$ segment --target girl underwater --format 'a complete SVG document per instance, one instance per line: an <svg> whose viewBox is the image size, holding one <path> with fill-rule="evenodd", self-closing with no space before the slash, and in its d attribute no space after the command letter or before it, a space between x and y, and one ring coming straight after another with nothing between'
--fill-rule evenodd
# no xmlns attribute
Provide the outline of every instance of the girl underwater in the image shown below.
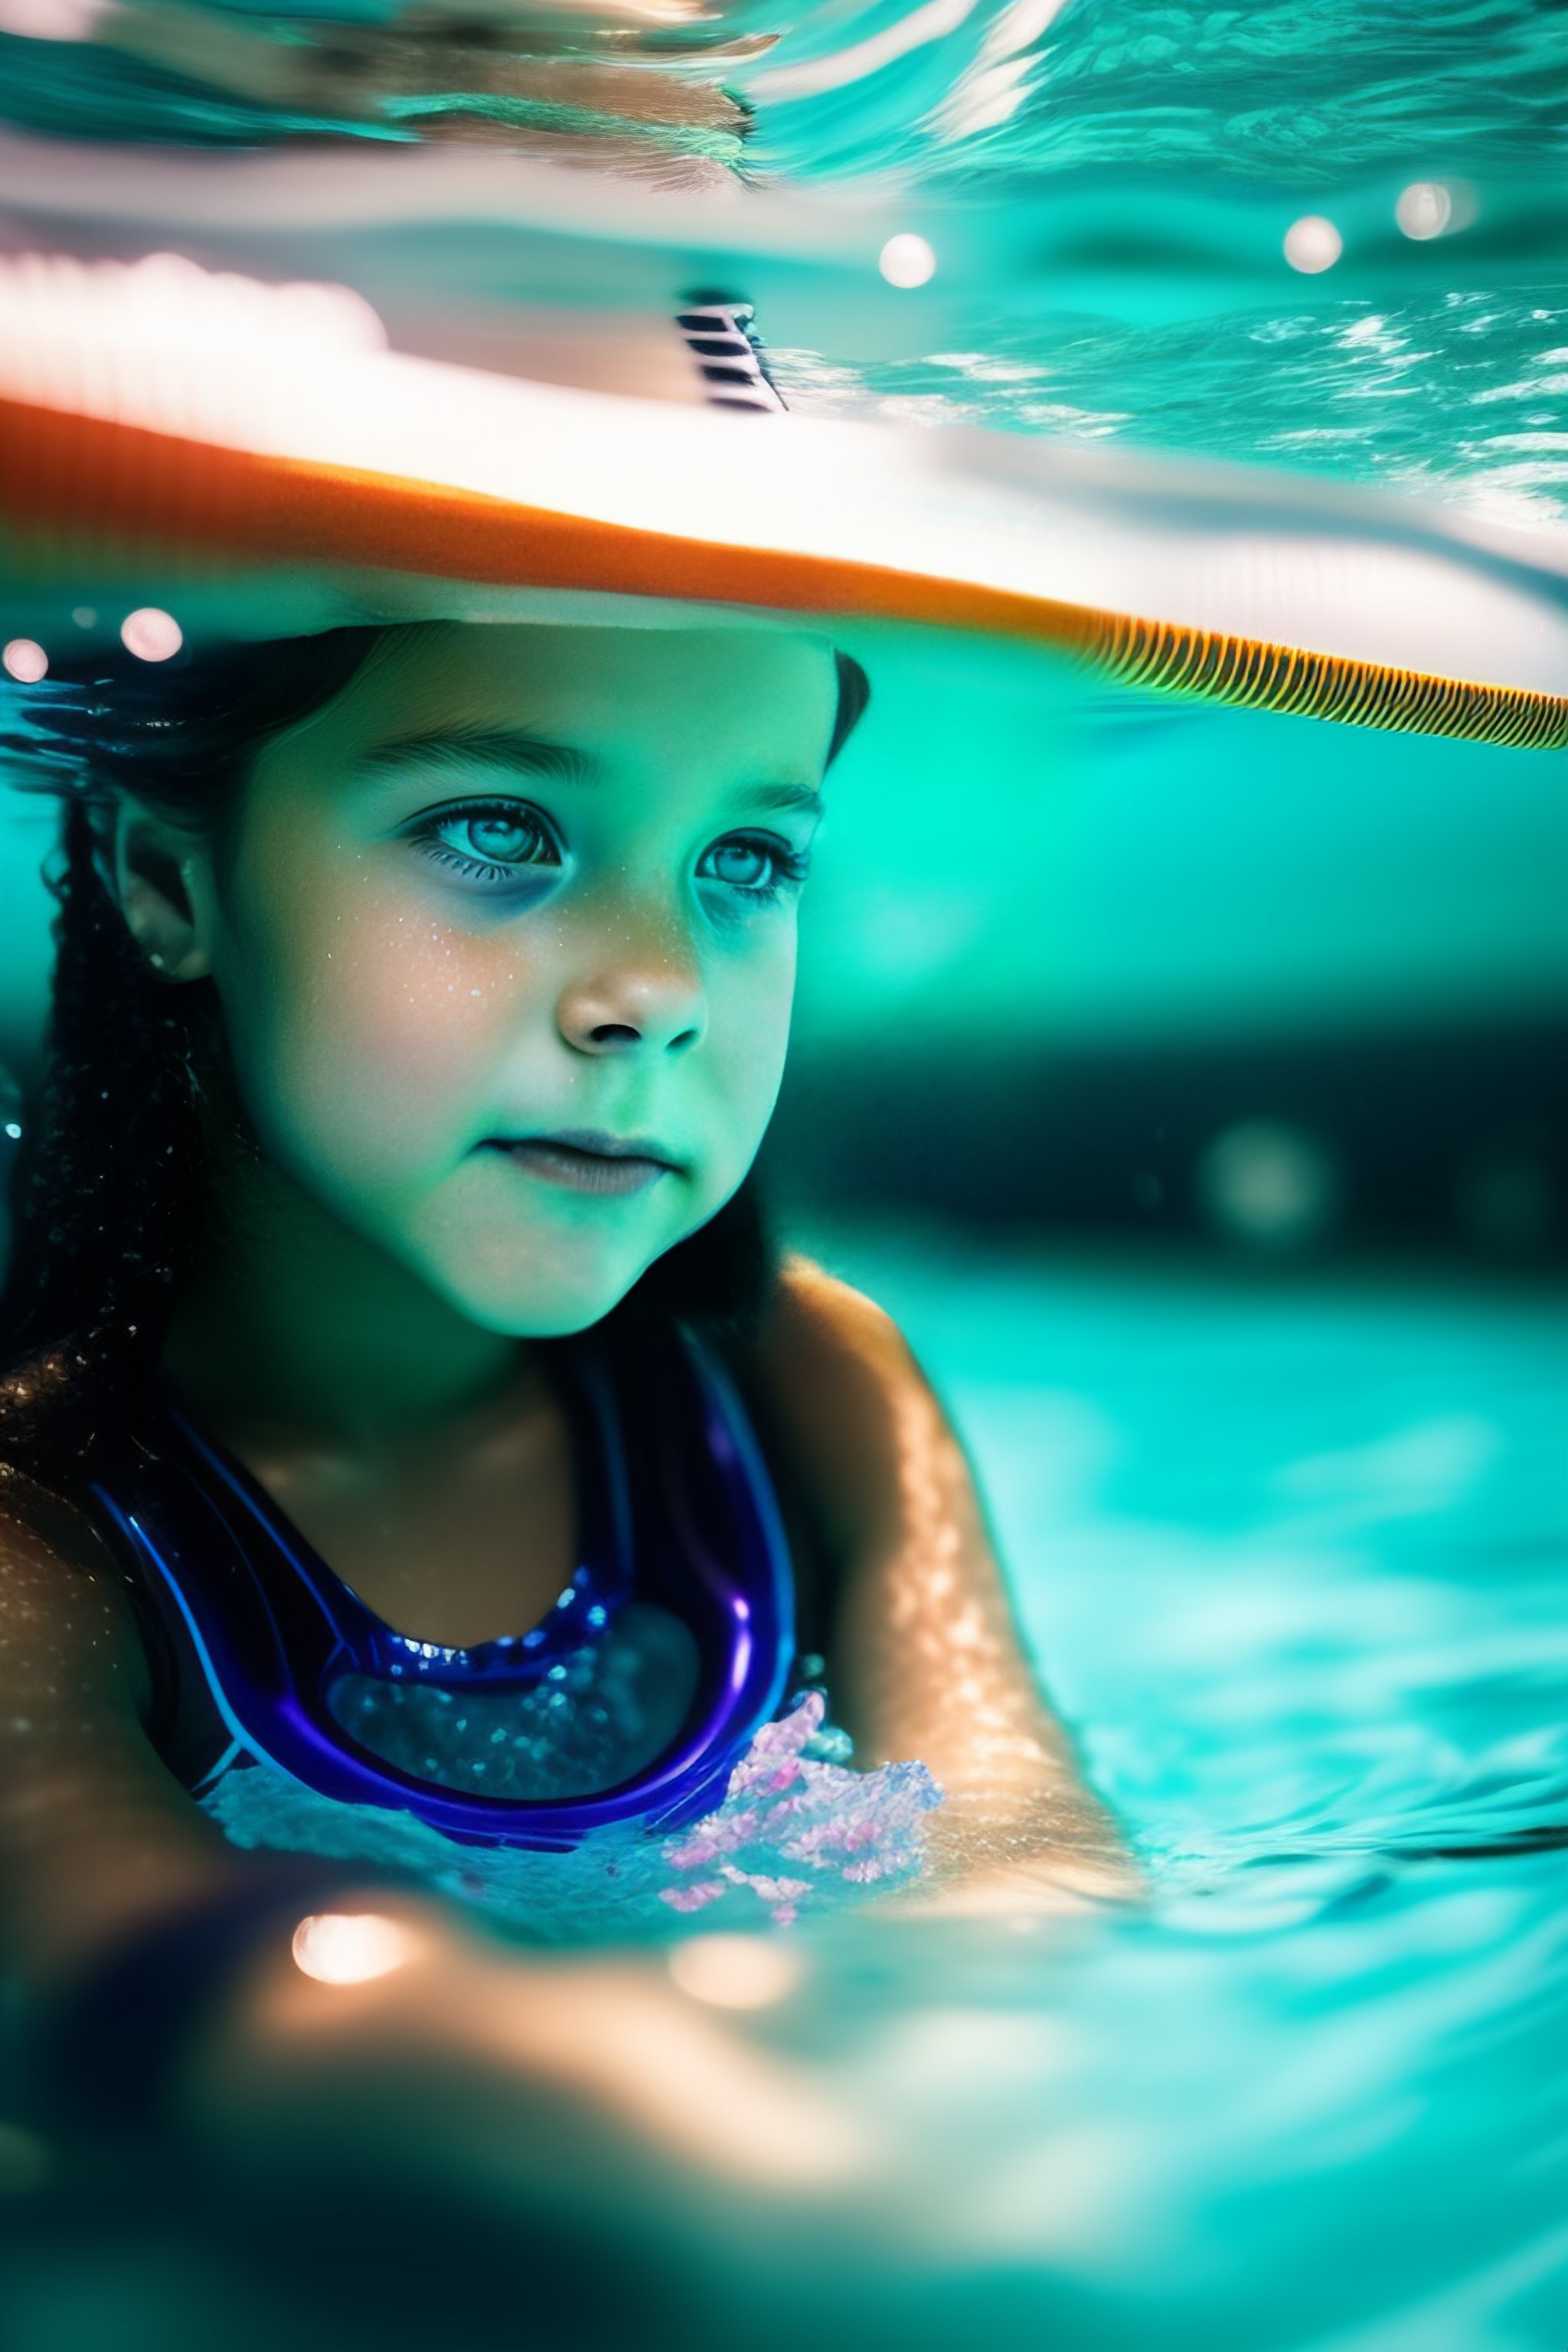
<svg viewBox="0 0 1568 2352"><path fill-rule="evenodd" d="M567 2110L595 2151L784 2179L814 2130L794 2089L646 1960L524 1949L560 1933L551 1893L605 1851L609 1878L657 1887L656 1922L810 1907L814 1862L868 1888L910 1878L923 1832L932 1899L956 1908L1126 1883L1114 1832L1085 1790L1021 1650L963 1450L898 1331L876 1307L803 1259L769 1254L751 1176L785 1062L801 900L828 771L868 700L864 673L822 637L769 625L622 626L434 620L184 651L164 666L100 654L31 690L12 741L63 803L54 1013L47 1066L24 1138L0 1332L0 1846L5 1936L44 2118L98 2131L174 2122L224 2145L320 2133L330 2084L334 2148L416 2173L480 2146L529 2194L558 2168L528 2130ZM768 1790L811 1785L816 1843L790 1883L736 1868L722 1824ZM825 1686L862 1771L823 1724Z"/></svg>

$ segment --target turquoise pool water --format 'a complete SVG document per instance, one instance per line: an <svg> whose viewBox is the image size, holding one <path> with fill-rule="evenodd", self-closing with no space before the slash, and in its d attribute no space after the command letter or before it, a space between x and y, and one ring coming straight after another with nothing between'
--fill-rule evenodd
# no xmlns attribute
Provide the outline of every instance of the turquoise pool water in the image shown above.
<svg viewBox="0 0 1568 2352"><path fill-rule="evenodd" d="M889 2261L880 2341L943 2341L966 2310L1008 2342L1273 2352L1558 2352L1568 2335L1563 1838L1568 1835L1568 1343L1559 1299L1403 1276L1264 1278L995 1252L929 1234L816 1236L826 1256L898 1314L954 1409L983 1475L1042 1671L1152 1872L1148 1910L1006 1931L924 1927L915 1947L864 1921L822 1931L806 1991L775 2030L894 2127L908 2158L905 2255L917 2288Z"/></svg>

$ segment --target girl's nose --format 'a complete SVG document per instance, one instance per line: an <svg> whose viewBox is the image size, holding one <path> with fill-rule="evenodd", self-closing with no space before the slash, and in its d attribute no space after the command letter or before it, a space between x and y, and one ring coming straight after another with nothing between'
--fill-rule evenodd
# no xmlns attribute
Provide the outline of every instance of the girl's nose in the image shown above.
<svg viewBox="0 0 1568 2352"><path fill-rule="evenodd" d="M636 941L626 939L565 986L557 1003L557 1022L562 1037L576 1051L599 1055L631 1052L679 1054L699 1043L706 1027L706 1007L700 979L683 941L650 932Z"/></svg>

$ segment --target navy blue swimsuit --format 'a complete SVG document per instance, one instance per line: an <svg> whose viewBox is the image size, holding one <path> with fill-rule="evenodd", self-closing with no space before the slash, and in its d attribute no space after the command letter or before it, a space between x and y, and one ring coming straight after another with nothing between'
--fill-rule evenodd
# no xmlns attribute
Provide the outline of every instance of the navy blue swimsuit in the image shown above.
<svg viewBox="0 0 1568 2352"><path fill-rule="evenodd" d="M611 1348L590 1338L553 1349L574 1439L579 1561L542 1623L462 1650L405 1637L374 1614L305 1541L251 1475L164 1396L108 1451L82 1497L123 1566L143 1627L155 1687L153 1741L185 1786L201 1794L238 1758L273 1766L323 1798L406 1813L459 1843L561 1851L605 1824L679 1825L721 1801L731 1769L784 1698L795 1650L793 1571L772 1486L738 1391L711 1348L681 1325Z"/></svg>

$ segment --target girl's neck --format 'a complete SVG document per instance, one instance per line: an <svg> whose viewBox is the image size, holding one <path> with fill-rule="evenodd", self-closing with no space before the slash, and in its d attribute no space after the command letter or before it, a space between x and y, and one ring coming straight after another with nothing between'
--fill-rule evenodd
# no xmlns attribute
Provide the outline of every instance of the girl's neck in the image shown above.
<svg viewBox="0 0 1568 2352"><path fill-rule="evenodd" d="M351 1232L259 1153L221 1154L215 1205L198 1258L182 1287L162 1361L175 1391L219 1434L369 1448L435 1433L491 1403L535 1373L529 1343L475 1325L372 1243Z"/></svg>

